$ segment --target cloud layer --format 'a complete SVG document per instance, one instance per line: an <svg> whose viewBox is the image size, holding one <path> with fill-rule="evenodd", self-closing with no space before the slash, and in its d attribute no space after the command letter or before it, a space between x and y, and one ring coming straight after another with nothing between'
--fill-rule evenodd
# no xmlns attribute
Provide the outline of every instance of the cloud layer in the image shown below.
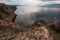
<svg viewBox="0 0 60 40"><path fill-rule="evenodd" d="M25 5L34 5L45 4L49 4L49 1L55 3L53 2L60 3L60 0L0 0L0 2L1 2L12 5L13 4Z"/></svg>

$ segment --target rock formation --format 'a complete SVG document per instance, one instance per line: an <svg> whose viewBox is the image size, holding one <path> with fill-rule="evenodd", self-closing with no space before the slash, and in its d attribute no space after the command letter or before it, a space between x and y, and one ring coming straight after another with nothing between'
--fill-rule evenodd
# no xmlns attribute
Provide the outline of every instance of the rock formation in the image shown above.
<svg viewBox="0 0 60 40"><path fill-rule="evenodd" d="M5 3L0 3L0 17L1 19L13 21L13 20L16 16L16 14L15 14L13 9L11 8L13 7L10 7L4 4ZM12 12L12 10L13 10L13 11Z"/></svg>
<svg viewBox="0 0 60 40"><path fill-rule="evenodd" d="M28 28L24 28L19 25L18 25L12 21L16 15L14 12L14 10L13 10L8 6L7 6L4 4L0 3L0 40L53 40L53 39L46 27L42 26L40 26L42 25L38 23L40 22L36 22L33 24L34 25ZM37 23L37 24L36 25L36 23ZM39 25L39 26L38 27L38 25Z"/></svg>

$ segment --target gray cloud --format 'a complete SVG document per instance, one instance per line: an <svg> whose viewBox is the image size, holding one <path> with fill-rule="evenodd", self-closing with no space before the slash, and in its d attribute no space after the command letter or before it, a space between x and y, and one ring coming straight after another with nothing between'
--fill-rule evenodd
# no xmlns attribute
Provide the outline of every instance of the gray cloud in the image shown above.
<svg viewBox="0 0 60 40"><path fill-rule="evenodd" d="M8 4L14 4L25 5L38 5L40 3L44 3L44 4L49 1L55 1L55 2L59 1L58 4L59 2L60 4L60 0L0 0L0 2L2 2Z"/></svg>
<svg viewBox="0 0 60 40"><path fill-rule="evenodd" d="M38 0L41 1L60 1L60 0Z"/></svg>

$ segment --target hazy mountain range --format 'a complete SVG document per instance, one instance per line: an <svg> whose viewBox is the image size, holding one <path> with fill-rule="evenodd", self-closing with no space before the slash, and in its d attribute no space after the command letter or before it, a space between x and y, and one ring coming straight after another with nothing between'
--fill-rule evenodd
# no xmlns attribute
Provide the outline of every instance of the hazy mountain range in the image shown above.
<svg viewBox="0 0 60 40"><path fill-rule="evenodd" d="M37 4L39 5L7 5L10 6L40 6L44 7L48 6L52 6L52 7L56 6L56 7L60 6L60 4L39 4L41 5Z"/></svg>

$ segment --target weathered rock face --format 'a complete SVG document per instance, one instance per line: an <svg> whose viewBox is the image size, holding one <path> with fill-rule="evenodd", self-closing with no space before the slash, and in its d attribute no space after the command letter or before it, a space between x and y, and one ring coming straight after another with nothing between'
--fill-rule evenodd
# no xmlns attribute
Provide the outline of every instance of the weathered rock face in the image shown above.
<svg viewBox="0 0 60 40"><path fill-rule="evenodd" d="M0 28L4 30L10 29L16 31L17 30L18 31L22 29L23 28L18 25L10 21L0 20Z"/></svg>
<svg viewBox="0 0 60 40"><path fill-rule="evenodd" d="M41 24L39 20L37 21L33 24L30 32L36 37L36 40L53 40L53 37L52 36L46 27L47 26L41 25Z"/></svg>
<svg viewBox="0 0 60 40"><path fill-rule="evenodd" d="M14 12L13 8L5 5L4 3L0 3L0 17L1 19L13 21L13 20L16 16L16 14Z"/></svg>
<svg viewBox="0 0 60 40"><path fill-rule="evenodd" d="M18 26L12 22L16 16L16 14L15 14L13 9L15 9L11 7L4 4L5 3L0 3L0 28L1 26L4 30L4 27L7 28L9 27L7 26L12 27L12 30L14 26L16 29L16 25L18 27L20 26Z"/></svg>
<svg viewBox="0 0 60 40"><path fill-rule="evenodd" d="M53 39L46 27L42 26L41 25L38 21L33 24L34 25L29 28L24 28L18 25L11 21L13 20L13 19L16 15L11 8L5 5L6 4L1 4L0 9L0 40L53 40Z"/></svg>
<svg viewBox="0 0 60 40"><path fill-rule="evenodd" d="M15 39L18 40L53 40L53 39L46 28L42 27L35 27L34 29L30 30L27 31L29 32L25 32L21 33L21 32L17 35Z"/></svg>
<svg viewBox="0 0 60 40"><path fill-rule="evenodd" d="M5 30L8 28L15 30L13 32L11 31L11 32L9 32L7 31L7 32L3 31L3 33L1 32L2 34L0 34L1 35L0 37L2 37L0 38L1 40L53 40L52 36L51 36L50 32L49 32L46 27L43 27L43 26L38 26L38 25L35 26L34 24L33 26L30 27L30 28L26 28L27 31L26 31L23 28L21 28L21 26L19 26L14 23L0 20L1 22L0 22L0 27L1 27L1 29ZM15 31L17 30L17 32L14 32ZM3 29L3 27L5 28ZM23 31L21 31L22 29ZM9 34L7 34L8 32ZM6 33L4 34L4 33ZM4 26L3 26L4 25ZM14 33L13 33L14 32ZM5 36L4 36L5 35Z"/></svg>

